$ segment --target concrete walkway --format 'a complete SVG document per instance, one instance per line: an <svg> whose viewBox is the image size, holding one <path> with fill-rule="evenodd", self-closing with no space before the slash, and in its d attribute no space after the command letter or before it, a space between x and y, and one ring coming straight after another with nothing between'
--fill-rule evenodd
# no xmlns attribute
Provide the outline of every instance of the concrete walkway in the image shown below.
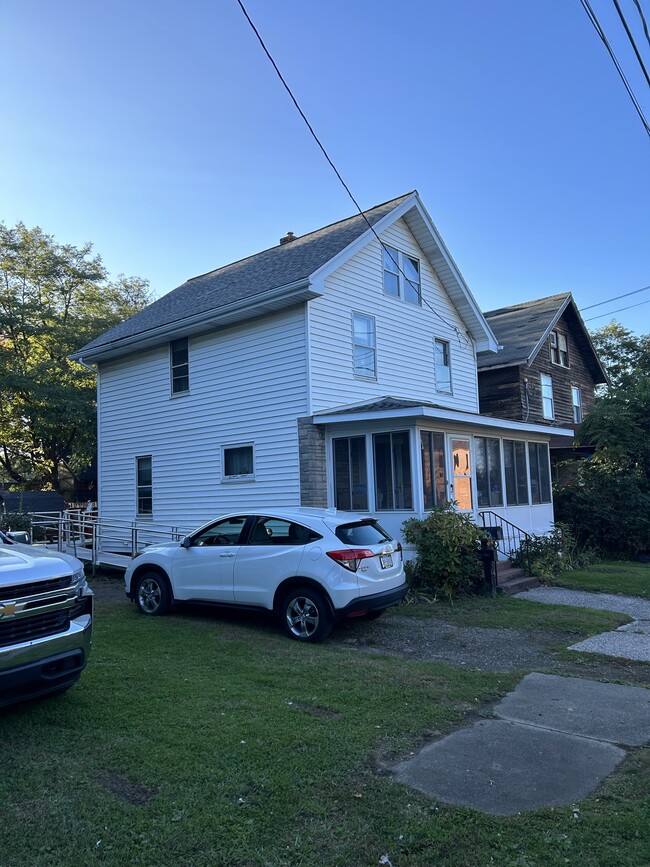
<svg viewBox="0 0 650 867"><path fill-rule="evenodd" d="M540 807L571 804L591 794L625 757L627 748L650 743L650 693L648 689L533 673L529 675L493 709L496 719L485 719L425 747L417 755L393 768L395 779L442 801L499 815L510 815ZM568 648L650 662L650 601L633 597L551 588L538 588L517 594L517 598L543 603L575 606L622 612L634 619L615 631L599 634Z"/></svg>
<svg viewBox="0 0 650 867"><path fill-rule="evenodd" d="M650 662L650 601L641 598L612 594L586 592L559 588L542 587L516 594L516 598L547 604L553 604L613 611L626 614L633 619L632 623L624 625L613 631L599 634L570 646L570 650L598 653L637 661Z"/></svg>

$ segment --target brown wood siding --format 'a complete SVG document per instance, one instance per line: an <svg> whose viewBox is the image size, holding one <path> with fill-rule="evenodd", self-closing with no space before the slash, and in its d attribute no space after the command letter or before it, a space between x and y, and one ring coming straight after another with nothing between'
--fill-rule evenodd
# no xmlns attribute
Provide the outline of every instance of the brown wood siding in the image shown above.
<svg viewBox="0 0 650 867"><path fill-rule="evenodd" d="M478 371L480 413L487 415L502 418L522 420L522 404L519 368L514 366L492 370Z"/></svg>

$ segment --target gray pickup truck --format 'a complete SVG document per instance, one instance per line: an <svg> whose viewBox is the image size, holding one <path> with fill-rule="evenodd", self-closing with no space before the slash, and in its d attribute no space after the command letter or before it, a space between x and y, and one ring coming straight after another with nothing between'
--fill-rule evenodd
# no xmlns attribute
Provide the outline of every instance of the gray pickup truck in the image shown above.
<svg viewBox="0 0 650 867"><path fill-rule="evenodd" d="M87 662L91 646L93 603L93 594L86 581L82 563L75 557L38 547L20 544L0 532L0 707L38 697L62 693L78 680Z"/></svg>

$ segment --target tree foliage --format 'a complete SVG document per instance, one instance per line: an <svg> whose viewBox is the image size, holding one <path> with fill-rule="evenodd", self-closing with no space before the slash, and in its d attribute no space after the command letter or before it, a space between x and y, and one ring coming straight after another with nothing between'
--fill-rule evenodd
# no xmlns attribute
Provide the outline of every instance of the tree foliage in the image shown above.
<svg viewBox="0 0 650 867"><path fill-rule="evenodd" d="M612 323L592 335L596 347L608 370L610 381L583 422L577 440L579 444L596 447L592 457L579 465L576 485L555 492L555 512L558 519L568 523L581 541L596 546L605 553L631 555L650 549L650 335L637 336L617 323Z"/></svg>
<svg viewBox="0 0 650 867"><path fill-rule="evenodd" d="M39 228L30 229L20 222L13 228L0 223L0 476L20 488L61 490L64 479L76 479L79 472L91 464L96 449L95 394L95 373L68 359L68 355L116 324L148 304L148 284L145 280L121 276L111 282L100 257L93 254L91 243L78 247L59 244Z"/></svg>

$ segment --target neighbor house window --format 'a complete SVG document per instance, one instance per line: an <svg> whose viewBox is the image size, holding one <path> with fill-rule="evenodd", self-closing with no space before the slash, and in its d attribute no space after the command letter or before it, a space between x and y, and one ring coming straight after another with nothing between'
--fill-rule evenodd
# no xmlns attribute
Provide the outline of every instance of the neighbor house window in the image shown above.
<svg viewBox="0 0 650 867"><path fill-rule="evenodd" d="M170 355L171 385L171 394L177 394L189 391L189 361L188 338L181 338L169 343Z"/></svg>
<svg viewBox="0 0 650 867"><path fill-rule="evenodd" d="M335 499L336 508L346 511L368 511L368 491L366 457L366 436L353 437L337 438L333 440Z"/></svg>
<svg viewBox="0 0 650 867"><path fill-rule="evenodd" d="M526 447L523 441L504 440L503 443L507 506L528 504L528 479L526 461Z"/></svg>
<svg viewBox="0 0 650 867"><path fill-rule="evenodd" d="M136 458L136 484L137 514L140 516L152 515L153 511L152 504L152 458L149 454L148 456L141 456Z"/></svg>
<svg viewBox="0 0 650 867"><path fill-rule="evenodd" d="M531 499L533 504L547 503L551 503L551 488L549 454L549 448L547 443L536 443L528 442L531 491Z"/></svg>
<svg viewBox="0 0 650 867"><path fill-rule="evenodd" d="M552 331L550 337L551 357L551 361L555 364L565 367L569 367L567 336L559 331Z"/></svg>
<svg viewBox="0 0 650 867"><path fill-rule="evenodd" d="M421 299L421 287L420 264L419 260L386 245L382 245L384 284L384 293L394 296L415 304L419 304Z"/></svg>
<svg viewBox="0 0 650 867"><path fill-rule="evenodd" d="M238 445L222 446L223 472L223 479L228 481L249 480L254 478L254 457L253 444L236 444Z"/></svg>
<svg viewBox="0 0 650 867"><path fill-rule="evenodd" d="M442 505L447 501L446 482L444 437L442 433L427 431L420 431L422 466L422 474L424 497L424 510L431 510Z"/></svg>
<svg viewBox="0 0 650 867"><path fill-rule="evenodd" d="M583 419L582 401L580 388L575 386L571 387L573 414L573 419L575 423L581 423Z"/></svg>
<svg viewBox="0 0 650 867"><path fill-rule="evenodd" d="M552 378L549 375L541 374L541 388L542 410L543 417L546 419L555 419Z"/></svg>
<svg viewBox="0 0 650 867"><path fill-rule="evenodd" d="M436 391L443 393L452 393L450 351L450 345L448 341L440 339L434 339L434 353L435 385Z"/></svg>
<svg viewBox="0 0 650 867"><path fill-rule="evenodd" d="M404 510L413 508L413 500L409 436L408 430L399 432L374 434L374 460L376 496L376 510Z"/></svg>
<svg viewBox="0 0 650 867"><path fill-rule="evenodd" d="M503 497L501 467L500 442L498 438L475 437L475 470L478 507L503 506Z"/></svg>
<svg viewBox="0 0 650 867"><path fill-rule="evenodd" d="M376 340L375 321L374 317L361 314L353 313L353 353L354 375L367 378L376 378Z"/></svg>

